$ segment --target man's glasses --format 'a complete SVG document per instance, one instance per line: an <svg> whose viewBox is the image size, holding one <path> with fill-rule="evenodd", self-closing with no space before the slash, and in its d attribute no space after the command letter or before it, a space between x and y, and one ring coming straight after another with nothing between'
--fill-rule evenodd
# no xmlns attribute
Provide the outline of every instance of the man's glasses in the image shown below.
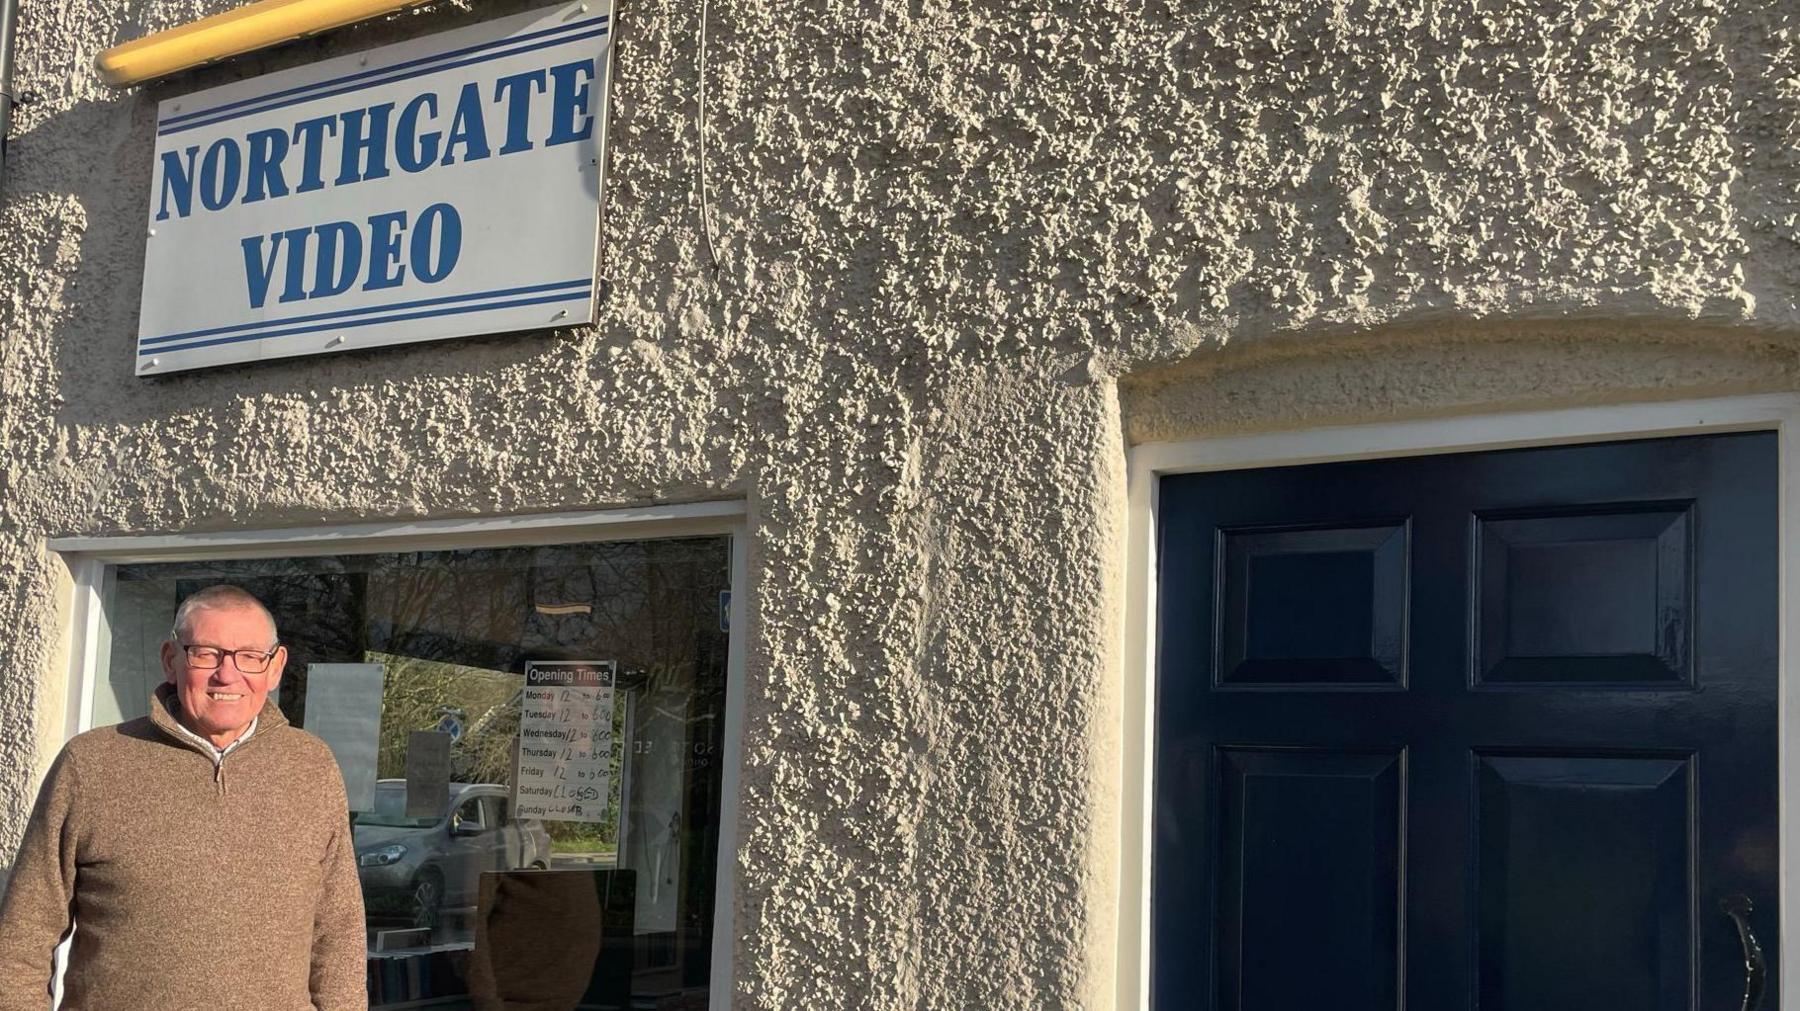
<svg viewBox="0 0 1800 1011"><path fill-rule="evenodd" d="M214 669L220 667L226 658L230 657L239 671L248 674L262 673L267 670L276 652L246 649L228 650L211 646L182 644L190 666L199 669Z"/></svg>

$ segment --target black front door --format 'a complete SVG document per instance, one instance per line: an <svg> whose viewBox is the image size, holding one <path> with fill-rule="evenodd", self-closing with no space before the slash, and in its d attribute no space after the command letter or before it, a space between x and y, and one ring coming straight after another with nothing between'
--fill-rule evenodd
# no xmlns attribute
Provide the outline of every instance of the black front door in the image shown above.
<svg viewBox="0 0 1800 1011"><path fill-rule="evenodd" d="M1743 895L1755 908L1743 917L1767 954L1766 1010L1777 1008L1777 436L1750 433L1173 476L1160 482L1159 658L1153 859L1153 1006L1159 1011L1453 1011L1739 1011L1747 988L1745 946L1721 903Z"/></svg>

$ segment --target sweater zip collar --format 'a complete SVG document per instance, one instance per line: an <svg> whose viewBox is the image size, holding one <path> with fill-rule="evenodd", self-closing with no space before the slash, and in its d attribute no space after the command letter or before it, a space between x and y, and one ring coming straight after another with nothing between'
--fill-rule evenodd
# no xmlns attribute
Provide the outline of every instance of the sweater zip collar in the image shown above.
<svg viewBox="0 0 1800 1011"><path fill-rule="evenodd" d="M209 741L190 730L178 721L174 724L176 731L191 744L198 744L198 749L212 758L216 768L222 767L225 757L245 744L252 738L259 725L259 718L254 720L237 738L223 748L216 747Z"/></svg>
<svg viewBox="0 0 1800 1011"><path fill-rule="evenodd" d="M263 739L276 728L287 725L288 721L272 699L265 698L263 708L253 722L256 733L238 739L221 752L215 750L204 740L182 726L175 714L179 707L173 685L166 682L157 686L151 698L150 720L163 735L176 743L209 759L213 763L215 785L220 796L225 795L224 761L226 757L252 745L254 741Z"/></svg>

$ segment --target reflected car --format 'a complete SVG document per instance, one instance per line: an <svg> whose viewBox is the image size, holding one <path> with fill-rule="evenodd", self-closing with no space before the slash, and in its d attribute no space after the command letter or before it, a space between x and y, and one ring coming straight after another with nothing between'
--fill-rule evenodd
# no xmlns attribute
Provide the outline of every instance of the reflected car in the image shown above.
<svg viewBox="0 0 1800 1011"><path fill-rule="evenodd" d="M551 840L539 819L511 819L509 790L501 784L451 783L441 810L429 818L406 816L406 781L399 778L377 782L372 809L354 815L353 836L365 904L371 913L398 914L415 928L436 928L445 909L469 909L476 905L481 873L487 871L548 868L551 858Z"/></svg>

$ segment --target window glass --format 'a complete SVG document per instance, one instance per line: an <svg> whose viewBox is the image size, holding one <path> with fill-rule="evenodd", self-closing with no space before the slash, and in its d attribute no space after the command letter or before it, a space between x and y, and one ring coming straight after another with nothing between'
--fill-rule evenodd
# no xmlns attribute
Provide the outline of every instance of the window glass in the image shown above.
<svg viewBox="0 0 1800 1011"><path fill-rule="evenodd" d="M118 566L108 584L106 615L111 640L97 671L96 713L121 720L143 715L162 676L156 653L181 598L215 582L241 585L270 606L291 656L277 700L288 720L334 743L352 798L352 822L366 904L371 1006L701 1009L707 1005L716 871L727 642L723 617L729 573L729 539L710 537L535 547ZM422 772L447 751L449 788Z"/></svg>
<svg viewBox="0 0 1800 1011"><path fill-rule="evenodd" d="M482 804L480 798L472 797L461 804L453 817L452 826L453 830L474 831L478 832L485 828L485 822L482 811Z"/></svg>

